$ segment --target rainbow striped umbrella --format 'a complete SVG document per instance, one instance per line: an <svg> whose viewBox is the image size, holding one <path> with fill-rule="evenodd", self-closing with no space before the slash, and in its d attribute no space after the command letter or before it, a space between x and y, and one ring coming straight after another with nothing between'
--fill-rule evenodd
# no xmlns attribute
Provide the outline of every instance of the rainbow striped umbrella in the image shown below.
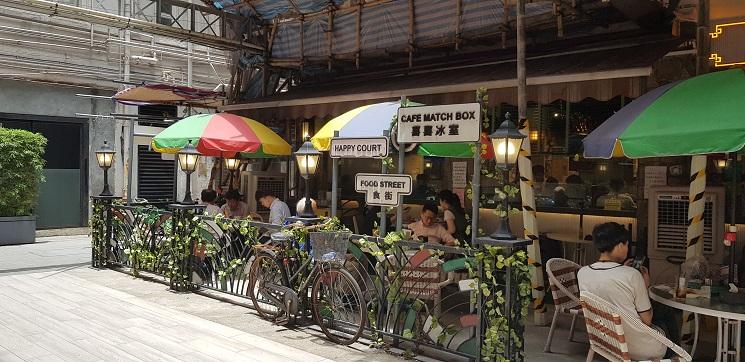
<svg viewBox="0 0 745 362"><path fill-rule="evenodd" d="M377 137L382 136L384 130L390 130L393 117L397 115L400 102L386 102L362 106L351 110L341 115L330 120L311 138L311 142L316 149L320 151L329 151L331 139L334 135L334 131L339 131L340 137L350 138L359 137Z"/></svg>
<svg viewBox="0 0 745 362"><path fill-rule="evenodd" d="M291 146L282 138L263 124L249 118L227 113L219 113L217 114L201 114L190 116L178 121L161 132L152 139L151 146L155 151L163 153L177 153L191 141L202 155L216 157L233 157L237 154L251 158L262 158L278 156L286 156L291 154Z"/></svg>

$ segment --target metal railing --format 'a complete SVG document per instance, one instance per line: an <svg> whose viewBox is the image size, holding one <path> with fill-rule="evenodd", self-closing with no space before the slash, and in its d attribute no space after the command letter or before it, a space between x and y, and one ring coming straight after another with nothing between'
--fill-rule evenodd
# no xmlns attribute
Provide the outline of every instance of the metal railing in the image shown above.
<svg viewBox="0 0 745 362"><path fill-rule="evenodd" d="M436 244L397 240L396 235L380 238L353 234L343 267L350 272L361 288L367 307L368 319L365 323L366 336L377 343L392 344L408 349L418 349L423 346L466 358L481 359L484 351L488 352L487 331L494 328L494 314L507 316L499 322L504 324L503 346L496 351L511 360L521 360L523 346L513 340L516 335L522 336L521 304L517 302L519 281L508 267L497 267L497 258L484 260L485 248L453 247ZM135 275L141 270L164 276L175 289L183 284L172 279L184 280L190 290L200 287L247 298L248 276L256 245L270 241L270 234L279 230L280 226L245 220L235 220L201 215L201 208L186 214L184 207L165 210L148 205L128 206L104 203L103 209L111 212L110 222L92 222L93 244L107 255L106 261L112 265L129 267ZM499 255L506 258L525 248L520 247L500 247ZM104 217L107 213L98 208L97 217ZM493 311L486 315L481 311L488 310L490 304ZM173 269L174 264L184 265L182 269ZM110 229L108 238L104 228ZM489 284L485 290L483 281Z"/></svg>

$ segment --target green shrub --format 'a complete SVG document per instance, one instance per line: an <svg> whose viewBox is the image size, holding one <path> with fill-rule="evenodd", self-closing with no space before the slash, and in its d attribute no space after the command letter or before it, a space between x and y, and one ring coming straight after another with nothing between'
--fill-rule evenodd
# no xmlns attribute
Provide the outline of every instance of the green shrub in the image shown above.
<svg viewBox="0 0 745 362"><path fill-rule="evenodd" d="M43 157L48 140L40 134L22 130L0 128L0 217L31 215L36 204L39 190L39 184L44 181L42 172L45 162Z"/></svg>

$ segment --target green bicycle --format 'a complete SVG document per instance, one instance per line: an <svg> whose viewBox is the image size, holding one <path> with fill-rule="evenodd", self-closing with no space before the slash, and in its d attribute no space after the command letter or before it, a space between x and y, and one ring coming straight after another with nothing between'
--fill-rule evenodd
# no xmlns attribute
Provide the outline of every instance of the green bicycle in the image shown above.
<svg viewBox="0 0 745 362"><path fill-rule="evenodd" d="M343 267L351 233L347 231L321 231L308 233L310 244L310 256L303 251L307 243L295 239L287 233L276 233L272 235L272 243L256 246L256 256L250 268L248 292L256 310L261 317L282 324L290 323L300 314L307 316L309 309L314 319L328 339L342 345L351 345L362 335L367 319L366 303L359 285L352 275ZM312 226L305 229L311 230L320 226Z"/></svg>

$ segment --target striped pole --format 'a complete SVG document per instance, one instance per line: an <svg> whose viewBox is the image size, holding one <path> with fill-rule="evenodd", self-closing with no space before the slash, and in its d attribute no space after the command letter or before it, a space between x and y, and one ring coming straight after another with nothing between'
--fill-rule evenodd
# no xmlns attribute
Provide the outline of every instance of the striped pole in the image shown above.
<svg viewBox="0 0 745 362"><path fill-rule="evenodd" d="M705 209L705 201L704 196L706 184L706 173L707 157L704 155L695 155L691 157L689 196L688 219L686 260L702 255L704 243L703 237L704 229L704 224L703 217ZM684 341L690 341L693 336L695 328L695 314L688 312L683 312L683 322L681 330L681 339Z"/></svg>
<svg viewBox="0 0 745 362"><path fill-rule="evenodd" d="M694 155L691 159L691 166L689 196L688 221L687 237L686 260L703 254L703 243L704 223L703 218L705 207L704 195L706 183L706 169L707 159L705 155Z"/></svg>
<svg viewBox="0 0 745 362"><path fill-rule="evenodd" d="M529 137L523 143L519 154L518 163L520 178L520 192L522 200L522 211L525 238L532 240L532 244L527 246L528 252L528 261L530 266L534 316L534 323L537 325L547 325L545 299L545 282L543 279L543 269L541 256L535 203L530 144ZM527 119L520 121L519 129L521 133L527 136L529 135L529 125Z"/></svg>

